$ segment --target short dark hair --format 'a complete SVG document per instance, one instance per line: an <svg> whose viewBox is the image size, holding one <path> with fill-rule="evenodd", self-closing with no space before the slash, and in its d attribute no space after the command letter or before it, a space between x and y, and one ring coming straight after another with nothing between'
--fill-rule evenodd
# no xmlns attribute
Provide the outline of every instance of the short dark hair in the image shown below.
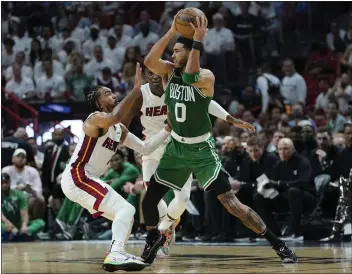
<svg viewBox="0 0 352 274"><path fill-rule="evenodd" d="M330 100L329 100L328 104L335 104L336 108L339 109L339 104L337 100L332 99Z"/></svg>
<svg viewBox="0 0 352 274"><path fill-rule="evenodd" d="M97 105L98 99L100 94L99 91L103 86L90 86L88 87L84 87L83 91L87 105L91 108L92 111L100 111L100 110Z"/></svg>
<svg viewBox="0 0 352 274"><path fill-rule="evenodd" d="M247 147L250 146L256 146L256 145L262 148L264 148L265 147L265 143L262 139L257 137L258 136L252 136L252 138L251 136L247 142Z"/></svg>
<svg viewBox="0 0 352 274"><path fill-rule="evenodd" d="M10 181L10 177L8 173L1 173L1 179L2 181L6 181L9 182Z"/></svg>
<svg viewBox="0 0 352 274"><path fill-rule="evenodd" d="M351 127L352 129L352 123L347 122L347 123L344 124L344 132L347 127Z"/></svg>
<svg viewBox="0 0 352 274"><path fill-rule="evenodd" d="M119 155L122 159L125 159L125 155L126 156L122 150L118 149L117 150L116 152L113 156Z"/></svg>
<svg viewBox="0 0 352 274"><path fill-rule="evenodd" d="M190 51L191 49L192 51L193 40L182 36L179 36L176 42L176 43L180 43L183 44L184 48ZM200 54L201 56L204 51L204 45L200 51Z"/></svg>
<svg viewBox="0 0 352 274"><path fill-rule="evenodd" d="M319 133L323 133L327 132L329 136L331 135L327 127L319 127L317 130L317 135Z"/></svg>
<svg viewBox="0 0 352 274"><path fill-rule="evenodd" d="M301 134L302 132L302 127L300 126L295 126L291 128L291 132L293 132Z"/></svg>

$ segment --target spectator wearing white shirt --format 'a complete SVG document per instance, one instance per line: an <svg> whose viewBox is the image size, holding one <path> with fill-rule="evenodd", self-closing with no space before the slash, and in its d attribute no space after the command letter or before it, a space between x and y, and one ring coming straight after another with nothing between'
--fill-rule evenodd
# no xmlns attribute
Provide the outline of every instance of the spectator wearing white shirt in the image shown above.
<svg viewBox="0 0 352 274"><path fill-rule="evenodd" d="M41 99L50 98L57 99L61 99L65 97L66 85L64 79L61 75L55 75L53 69L53 60L51 59L44 59L43 62L44 75L39 78L37 82L37 88L36 95Z"/></svg>
<svg viewBox="0 0 352 274"><path fill-rule="evenodd" d="M93 55L94 48L97 46L99 46L103 48L106 46L106 42L104 38L103 37L99 37L100 28L96 25L92 25L91 28L90 34L90 38L86 41L84 42L83 47L83 53L86 60L88 60L92 59Z"/></svg>
<svg viewBox="0 0 352 274"><path fill-rule="evenodd" d="M111 89L113 93L114 92L117 92L120 85L119 81L114 77L112 75L111 71L109 67L107 67L102 70L102 75L97 78L96 81L98 86L104 86Z"/></svg>
<svg viewBox="0 0 352 274"><path fill-rule="evenodd" d="M141 21L135 26L134 33L136 35L140 34L142 31L142 26L143 24L148 23L150 30L150 31L155 33L159 33L161 28L159 24L155 21L150 19L150 15L148 11L146 10L142 10L140 14L140 19Z"/></svg>
<svg viewBox="0 0 352 274"><path fill-rule="evenodd" d="M113 63L114 68L113 69L113 73L115 73L121 70L124 59L124 57L126 49L122 47L118 47L116 46L117 42L117 39L115 34L109 34L108 37L108 45L104 50L104 57L107 59L112 61Z"/></svg>
<svg viewBox="0 0 352 274"><path fill-rule="evenodd" d="M49 48L45 49L44 49L43 53L42 60L52 60L53 68L53 74L56 75L60 76L64 76L64 69L62 64L58 61L53 59L52 54L52 50ZM36 82L45 74L44 70L43 61L39 61L41 62L37 62L34 69L34 78Z"/></svg>
<svg viewBox="0 0 352 274"><path fill-rule="evenodd" d="M47 48L51 48L55 56L59 51L61 47L62 41L62 40L57 38L54 34L53 36L53 30L51 26L44 26L43 28L42 37L39 38L43 49Z"/></svg>
<svg viewBox="0 0 352 274"><path fill-rule="evenodd" d="M332 22L331 25L331 32L329 32L326 36L326 42L328 47L332 52L336 52L343 53L345 49L346 45L345 40L346 33L344 30L339 28L336 22Z"/></svg>
<svg viewBox="0 0 352 274"><path fill-rule="evenodd" d="M319 79L318 86L321 92L320 93L316 99L315 106L315 110L321 109L325 110L327 107L329 102L329 98L331 97L332 92L328 79L322 77L322 78Z"/></svg>
<svg viewBox="0 0 352 274"><path fill-rule="evenodd" d="M160 38L159 37L156 33L152 32L151 33L149 22L141 22L140 27L141 32L133 38L133 45L139 47L141 51L141 55L143 56L147 54L151 45L155 44Z"/></svg>
<svg viewBox="0 0 352 274"><path fill-rule="evenodd" d="M235 48L233 34L229 28L225 28L225 24L223 16L219 13L215 13L212 18L214 27L209 30L206 34L204 40L204 50L209 54L213 54L217 55L229 51L233 51Z"/></svg>
<svg viewBox="0 0 352 274"><path fill-rule="evenodd" d="M23 24L19 24L17 31L17 35L13 37L15 43L14 50L16 52L22 51L26 54L28 54L30 50L31 45L31 41L32 39L25 35L26 31L26 29L24 25Z"/></svg>
<svg viewBox="0 0 352 274"><path fill-rule="evenodd" d="M267 113L270 103L272 103L272 105L276 105L276 104L275 100L280 98L277 97L280 96L280 79L274 75L273 75L271 71L271 67L269 63L263 63L261 67L261 75L257 78L256 83L257 88L260 90L262 99L262 113Z"/></svg>
<svg viewBox="0 0 352 274"><path fill-rule="evenodd" d="M1 53L1 64L2 70L4 70L10 66L15 62L15 53L13 49L15 44L14 40L11 38L6 38L3 43L4 44L4 48Z"/></svg>
<svg viewBox="0 0 352 274"><path fill-rule="evenodd" d="M225 28L225 22L222 14L217 13L212 16L214 27L209 30L206 34L204 40L204 49L207 54L207 64L209 68L214 74L217 80L217 83L223 84L225 83L226 69L226 65L227 53L233 51L235 47L233 34L230 29Z"/></svg>
<svg viewBox="0 0 352 274"><path fill-rule="evenodd" d="M76 44L74 40L70 38L69 38L65 40L63 48L58 54L58 57L60 61L63 66L67 66L66 65L68 61L68 58L72 52L77 52L78 50Z"/></svg>
<svg viewBox="0 0 352 274"><path fill-rule="evenodd" d="M30 166L26 165L27 159L27 152L23 149L20 148L15 150L12 159L13 165L4 167L2 170L3 173L7 173L10 177L11 181L10 189L16 189L21 191L25 191L27 197L29 209L32 212L31 217L35 219L44 218L45 203L43 196L43 190L42 183L39 172L34 168Z"/></svg>
<svg viewBox="0 0 352 274"><path fill-rule="evenodd" d="M24 52L20 51L21 52L17 52L15 56L15 63L13 64L18 64L21 68L21 73L22 77L27 77L31 79L33 78L33 71L31 67L24 65L25 61L25 56ZM5 72L5 76L7 81L11 80L13 76L13 66L11 66L7 68Z"/></svg>
<svg viewBox="0 0 352 274"><path fill-rule="evenodd" d="M67 28L65 28L60 35L60 42L61 42L60 46L60 50L62 50L63 47L67 41L73 41L75 45L75 49L79 52L81 51L81 42L78 40L72 37L71 31Z"/></svg>
<svg viewBox="0 0 352 274"><path fill-rule="evenodd" d="M35 39L32 39L31 48L31 50L28 57L28 64L32 67L34 67L36 63L41 61L43 53L41 43L37 38L33 38Z"/></svg>
<svg viewBox="0 0 352 274"><path fill-rule="evenodd" d="M134 36L134 30L132 26L124 23L124 19L125 13L123 9L118 9L116 14L115 21L115 25L120 25L122 28L122 32L123 36L132 37ZM109 31L109 33L114 32L114 28L111 28Z"/></svg>
<svg viewBox="0 0 352 274"><path fill-rule="evenodd" d="M76 21L72 14L68 16L68 26L71 32L71 37L76 40L77 40L81 43L84 43L88 37L84 29L80 27L79 26L77 20Z"/></svg>
<svg viewBox="0 0 352 274"><path fill-rule="evenodd" d="M16 63L10 68L13 69L13 75L12 79L8 82L7 83L5 87L6 91L10 92L14 94L19 98L28 98L32 97L35 89L32 79L24 76L22 76L21 70L21 66Z"/></svg>
<svg viewBox="0 0 352 274"><path fill-rule="evenodd" d="M302 103L304 106L306 103L307 89L305 80L301 75L296 72L295 67L291 59L286 59L283 64L283 71L285 75L282 81L281 94L284 98L287 104L292 106L297 103Z"/></svg>
<svg viewBox="0 0 352 274"><path fill-rule="evenodd" d="M109 33L107 34L115 34L117 41L117 42L116 46L119 47L127 48L133 46L133 39L129 36L125 35L123 31L123 25L118 24L113 27L115 28L110 29Z"/></svg>
<svg viewBox="0 0 352 274"><path fill-rule="evenodd" d="M94 57L85 66L85 73L90 76L93 76L95 79L101 76L102 71L105 67L109 67L112 70L114 66L111 60L104 58L103 51L101 46L95 46L94 51Z"/></svg>
<svg viewBox="0 0 352 274"><path fill-rule="evenodd" d="M350 84L349 83L350 80L347 73L343 73L340 78L337 79L333 88L332 87L331 96L333 97L337 100L339 107L339 111L344 115L348 114L349 108L349 102L351 102L352 98L352 88Z"/></svg>

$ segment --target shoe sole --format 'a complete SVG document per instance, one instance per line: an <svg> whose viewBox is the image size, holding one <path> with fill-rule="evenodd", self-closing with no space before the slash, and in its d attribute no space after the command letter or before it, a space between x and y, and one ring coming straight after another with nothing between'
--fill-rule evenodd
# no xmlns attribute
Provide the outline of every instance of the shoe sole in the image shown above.
<svg viewBox="0 0 352 274"><path fill-rule="evenodd" d="M286 258L282 260L282 263L285 264L291 264L296 263L299 261L296 259L290 258Z"/></svg>
<svg viewBox="0 0 352 274"><path fill-rule="evenodd" d="M149 253L146 257L142 257L142 258L144 261L144 263L151 265L155 259L158 251L164 244L166 240L166 239L165 235L161 234L159 238L155 245L152 247Z"/></svg>
<svg viewBox="0 0 352 274"><path fill-rule="evenodd" d="M110 272L114 272L119 270L128 271L139 271L143 270L146 266L147 265L130 262L128 263L118 265L106 263L103 264L102 267L105 271Z"/></svg>

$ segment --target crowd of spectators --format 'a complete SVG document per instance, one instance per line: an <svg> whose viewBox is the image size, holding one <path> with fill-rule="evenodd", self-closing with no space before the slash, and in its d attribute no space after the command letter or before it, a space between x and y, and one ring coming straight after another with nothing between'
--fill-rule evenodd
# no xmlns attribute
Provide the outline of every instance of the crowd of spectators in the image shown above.
<svg viewBox="0 0 352 274"><path fill-rule="evenodd" d="M50 9L50 16L38 19L42 14L35 12L29 16L22 11L17 14L16 4L7 4L2 11L2 87L22 100L49 101L54 100L84 102L83 87L95 84L108 86L122 99L133 86L136 62L142 60L152 46L169 28L178 9L193 6L203 9L209 20L209 30L204 40L205 53L201 61L203 66L212 70L216 77L215 99L232 115L251 123L257 128L253 135L230 126L225 121L215 120L213 132L224 166L231 176L231 185L241 201L254 208L274 232L291 240L302 240L302 235L309 237L304 220L305 214L315 214L319 206L319 217L334 219L339 192L336 184L341 176L348 178L352 167L352 107L352 11L347 12L347 25L333 21L324 38L311 44L303 66L282 53L285 26L281 16L284 11L282 2L167 2L159 20L153 20L147 10L141 10L137 22L129 22L123 2L76 2L56 5ZM85 210L65 197L60 186L61 175L76 145L66 142L63 128L55 128L51 140L38 147L35 138L28 138L24 128L19 128L10 136L3 129L2 150L2 231L8 240L39 239L69 240L74 239L107 239L111 238L108 221L101 219L93 220ZM202 191L195 178L190 199L197 212L185 212L179 230L183 240L215 241L230 241L238 237L256 237L222 208L214 193ZM144 230L140 204L144 194L136 191L141 183L141 156L122 147L110 162L110 168L102 178L137 208L133 233L136 238L142 237ZM258 188L257 179L264 174L270 181L270 187L276 191L275 197L265 197ZM328 174L330 183L323 200L315 186L316 178ZM101 24L97 11L113 18L111 25ZM164 53L164 58L171 59L172 43ZM308 7L296 5L296 12L304 12ZM234 87L240 82L240 88Z"/></svg>

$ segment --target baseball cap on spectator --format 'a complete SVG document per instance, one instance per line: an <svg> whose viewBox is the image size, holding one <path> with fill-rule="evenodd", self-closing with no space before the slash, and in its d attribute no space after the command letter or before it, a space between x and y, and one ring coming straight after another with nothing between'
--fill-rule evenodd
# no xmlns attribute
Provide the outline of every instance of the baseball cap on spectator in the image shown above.
<svg viewBox="0 0 352 274"><path fill-rule="evenodd" d="M1 176L1 181L3 182L4 181L9 182L10 181L10 177L9 174L5 173L2 173Z"/></svg>
<svg viewBox="0 0 352 274"><path fill-rule="evenodd" d="M13 157L20 155L18 154L22 154L26 156L27 156L27 154L25 150L21 148L19 148L15 150L13 154Z"/></svg>

